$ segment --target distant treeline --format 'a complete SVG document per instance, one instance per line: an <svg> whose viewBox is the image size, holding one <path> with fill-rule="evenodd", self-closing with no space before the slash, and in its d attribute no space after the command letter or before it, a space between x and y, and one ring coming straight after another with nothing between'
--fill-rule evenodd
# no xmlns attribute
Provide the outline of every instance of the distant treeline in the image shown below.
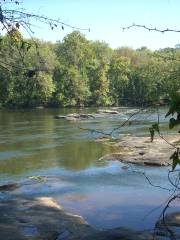
<svg viewBox="0 0 180 240"><path fill-rule="evenodd" d="M180 89L180 48L167 48L156 51L152 51L144 47L134 50L127 47L123 47L115 49L110 48L107 43L98 41L89 41L80 32L75 31L67 35L62 42L53 43L41 41L37 39L23 39L21 34L16 30L12 30L12 32L6 36L0 38L0 106L5 107L33 107L41 105L44 106L63 107L72 106L90 106L127 105L141 105L167 101L172 93Z"/></svg>

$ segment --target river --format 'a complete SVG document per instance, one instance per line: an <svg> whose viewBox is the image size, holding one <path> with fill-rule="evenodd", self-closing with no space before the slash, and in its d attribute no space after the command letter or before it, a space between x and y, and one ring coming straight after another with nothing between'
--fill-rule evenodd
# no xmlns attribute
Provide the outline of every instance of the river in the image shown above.
<svg viewBox="0 0 180 240"><path fill-rule="evenodd" d="M151 186L140 172L145 172L148 177L152 180L153 184L168 187L167 171L167 167L156 167L134 166L129 169L124 168L125 165L117 161L106 161L98 160L105 154L113 152L117 152L117 149L104 144L93 141L102 135L82 130L80 128L96 129L108 132L113 128L118 126L129 117L134 109L125 108L121 108L122 115L115 115L107 117L100 117L96 119L79 122L69 122L63 119L54 119L53 115L71 113L80 111L90 113L96 111L96 109L88 108L83 110L69 109L48 109L26 110L0 110L0 184L5 184L15 182L20 183L21 187L14 192L14 195L37 196L52 196L62 205L65 210L83 216L85 220L93 226L103 228L126 227L134 229L152 229L164 205L162 205L169 196L169 191L164 190ZM120 129L119 133L114 135L114 137L120 137L127 134L134 134L138 136L148 135L148 129L151 124L157 120L157 115L156 111L148 111L137 115L132 118L130 124ZM166 109L160 109L160 119L162 131L167 132L167 121L164 117ZM32 176L44 176L48 178L44 181L30 180Z"/></svg>

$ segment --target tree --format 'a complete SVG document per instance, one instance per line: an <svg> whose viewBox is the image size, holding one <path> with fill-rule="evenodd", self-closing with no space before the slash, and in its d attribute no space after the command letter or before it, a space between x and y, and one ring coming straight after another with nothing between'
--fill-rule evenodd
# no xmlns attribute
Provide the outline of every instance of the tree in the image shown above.
<svg viewBox="0 0 180 240"><path fill-rule="evenodd" d="M122 102L124 100L127 98L126 92L128 84L129 84L130 72L130 59L127 58L119 55L115 53L112 58L110 64L108 73L108 77L110 82L110 87L111 95L115 104L115 105L119 106Z"/></svg>
<svg viewBox="0 0 180 240"><path fill-rule="evenodd" d="M110 59L112 55L112 50L107 44L103 42L96 41L91 43L91 45L93 53L93 58L90 65L89 64L88 72L89 84L91 93L91 97L90 101L92 105L96 105L100 106L105 105L110 105L111 103L109 88L109 81L107 75L109 67Z"/></svg>
<svg viewBox="0 0 180 240"><path fill-rule="evenodd" d="M77 105L81 106L86 105L86 103L90 94L88 85L87 68L89 64L89 57L91 53L90 44L88 40L78 31L75 31L69 34L64 38L62 43L59 42L56 47L56 52L59 63L54 75L54 79L56 84L56 88L57 90L55 94L56 98L56 102L60 104L60 105L71 106Z"/></svg>

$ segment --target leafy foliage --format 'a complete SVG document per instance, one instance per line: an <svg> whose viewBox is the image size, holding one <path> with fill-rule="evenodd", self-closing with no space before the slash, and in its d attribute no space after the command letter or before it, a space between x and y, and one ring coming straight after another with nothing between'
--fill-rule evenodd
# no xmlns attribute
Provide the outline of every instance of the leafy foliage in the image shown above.
<svg viewBox="0 0 180 240"><path fill-rule="evenodd" d="M172 166L172 170L174 170L176 168L177 164L180 164L180 160L179 155L180 155L179 148L171 155L170 159L173 161Z"/></svg>
<svg viewBox="0 0 180 240"><path fill-rule="evenodd" d="M176 118L174 118L174 117L169 120L169 128L171 129L180 124L180 91L176 91L178 92L174 92L171 97L171 102L169 110L166 115L166 117L170 115L173 115L173 117L176 113ZM172 166L172 170L174 170L179 163L180 166L180 149L178 148L176 148L176 149L173 154L172 154L170 158L173 162ZM180 134L180 131L179 132Z"/></svg>
<svg viewBox="0 0 180 240"><path fill-rule="evenodd" d="M151 142L153 142L155 134L156 131L159 135L160 134L159 125L159 123L155 123L151 125L153 126L149 128L151 138Z"/></svg>
<svg viewBox="0 0 180 240"><path fill-rule="evenodd" d="M179 111L178 107L179 101L178 97L173 95L180 87L180 69L179 65L180 57L180 48L168 48L153 52L144 47L136 50L124 47L113 50L104 42L95 41L95 42L87 40L84 35L77 31L72 32L65 37L62 42L53 43L41 41L37 39L24 39L17 28L13 28L11 32L0 38L0 106L23 107L33 107L40 104L46 106L81 106L94 105L102 106L126 104L127 105L145 105L155 103L165 104L173 99L170 110L167 115L174 114ZM179 115L170 119L170 129L179 123ZM152 140L154 133L157 129L154 125L151 130Z"/></svg>

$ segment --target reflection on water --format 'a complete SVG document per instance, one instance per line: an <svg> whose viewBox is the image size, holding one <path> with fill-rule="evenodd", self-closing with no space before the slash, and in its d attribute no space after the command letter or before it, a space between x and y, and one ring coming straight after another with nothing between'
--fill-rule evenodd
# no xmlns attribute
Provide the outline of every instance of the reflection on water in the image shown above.
<svg viewBox="0 0 180 240"><path fill-rule="evenodd" d="M105 131L110 131L112 127L116 127L123 122L128 115L113 116L103 118L99 118L92 121L86 121L78 123L70 122L63 120L57 120L53 118L54 115L59 114L67 114L68 111L72 112L76 111L72 109L70 110L64 109L60 111L58 110L9 111L0 111L0 173L7 174L13 179L13 175L21 177L25 174L35 171L55 167L62 167L74 170L79 170L87 168L95 163L98 158L107 153L115 151L112 147L98 143L94 143L93 138L97 136L90 133L79 129L79 127L83 127L93 129L99 129ZM151 120L148 114L139 115L137 120L131 120L131 125L125 127L121 130L121 134L125 134L135 130L137 134L143 134L145 128L145 133L149 123L153 118L151 113ZM94 109L85 109L84 112L92 112Z"/></svg>
<svg viewBox="0 0 180 240"><path fill-rule="evenodd" d="M5 146L0 147L0 151L3 151L0 155L1 164L0 173L15 174L19 175L30 171L36 171L39 169L46 169L54 167L63 167L69 169L76 170L80 170L88 168L92 164L103 155L113 151L114 150L111 146L103 145L99 143L83 141L77 141L79 142L68 143L64 145L49 144L45 146L35 147L31 149L25 147L21 145L22 149L25 149L21 152L16 150L8 152L8 148L5 152Z"/></svg>
<svg viewBox="0 0 180 240"><path fill-rule="evenodd" d="M123 168L123 164L115 161L114 162L98 161L99 158L108 153L115 152L118 150L110 146L94 142L94 138L100 135L81 130L79 127L109 131L113 128L121 125L123 121L129 117L128 109L121 109L123 114L106 117L100 117L94 120L79 122L70 122L63 120L57 120L52 117L58 114L64 114L81 111L88 113L95 111L96 109L73 110L75 109L49 110L15 111L0 111L0 183L15 182L19 182L23 185L13 193L16 195L22 194L29 195L47 195L55 197L67 210L83 216L87 221L96 226L101 227L108 228L120 226L131 227L140 229L152 227L159 213L159 211L142 221L143 217L153 208L161 203L168 196L169 192L157 190L150 186L142 176L127 169ZM120 129L121 131L115 136L120 137L124 134L131 133L138 135L146 135L148 132L149 125L157 119L157 114L154 112L146 112L132 118L128 126ZM167 168L144 168L157 185L161 184L167 186ZM28 179L28 176L39 175L48 176L48 182L38 182ZM163 131L166 131L167 122L164 118L165 111L161 109L160 116Z"/></svg>
<svg viewBox="0 0 180 240"><path fill-rule="evenodd" d="M92 225L102 228L111 228L120 226L129 227L136 229L149 229L154 225L162 209L162 204L169 196L170 192L152 187L139 171L146 172L146 174L151 180L153 184L168 188L169 186L167 182L167 168L162 168L161 171L157 168L137 167L132 166L132 169L125 170L122 163L116 161L108 163L104 166L97 167L93 166L85 170L77 171L73 171L62 169L61 170L49 169L47 179L46 181L27 180L22 183L21 187L13 192L16 196L20 195L31 196L49 196L53 197L68 211L75 214L81 215ZM171 208L171 210L175 210L176 208ZM45 170L42 174L46 172Z"/></svg>

